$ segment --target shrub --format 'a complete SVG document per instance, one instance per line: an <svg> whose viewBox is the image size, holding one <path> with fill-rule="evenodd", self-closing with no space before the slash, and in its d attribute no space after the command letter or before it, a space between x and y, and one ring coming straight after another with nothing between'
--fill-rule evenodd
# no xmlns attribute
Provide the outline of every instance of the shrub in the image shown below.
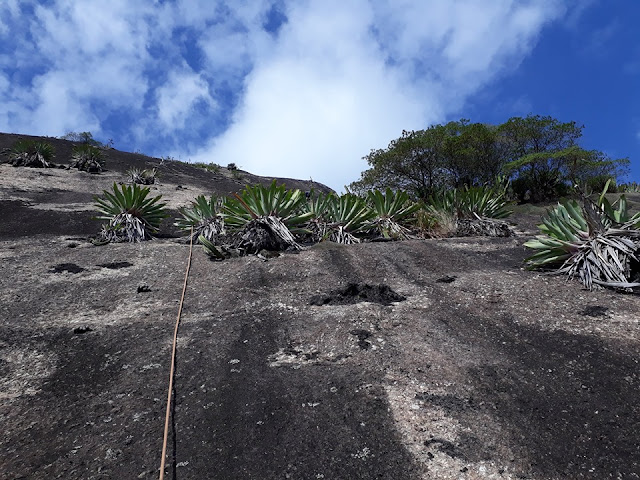
<svg viewBox="0 0 640 480"><path fill-rule="evenodd" d="M452 236L456 233L457 225L455 214L450 211L444 210L431 209L421 208L416 215L416 227L419 234L424 237L433 238L440 238Z"/></svg>
<svg viewBox="0 0 640 480"><path fill-rule="evenodd" d="M640 193L640 185L636 182L630 182L632 183L628 183L622 184L618 186L618 190L619 192L628 193Z"/></svg>
<svg viewBox="0 0 640 480"><path fill-rule="evenodd" d="M94 139L91 132L75 132L71 131L60 137L62 139L94 146L98 147L102 145L101 142Z"/></svg>
<svg viewBox="0 0 640 480"><path fill-rule="evenodd" d="M597 176L589 177L584 183L583 190L584 190L590 193L593 192L602 192L606 185L608 184L608 191L611 193L618 193L618 188L616 184L616 179L610 176L606 175L599 175Z"/></svg>
<svg viewBox="0 0 640 480"><path fill-rule="evenodd" d="M219 164L213 163L195 162L197 163L193 163L193 166L204 169L210 172L217 173L221 172L220 171L221 167Z"/></svg>
<svg viewBox="0 0 640 480"><path fill-rule="evenodd" d="M135 167L130 169L126 172L129 176L132 183L143 185L149 185L154 184L159 176L155 168L149 169L140 169Z"/></svg>
<svg viewBox="0 0 640 480"><path fill-rule="evenodd" d="M86 143L73 146L72 161L71 167L83 171L91 173L98 173L104 171L104 159L102 150L96 146Z"/></svg>
<svg viewBox="0 0 640 480"><path fill-rule="evenodd" d="M46 142L42 142L31 140L27 140L21 139L16 142L10 151L9 156L11 165L16 166L20 166L40 168L47 168L53 166L51 162L55 154L55 150L53 146Z"/></svg>
<svg viewBox="0 0 640 480"><path fill-rule="evenodd" d="M148 187L142 188L136 184L130 185L121 185L120 189L115 182L111 192L103 190L103 198L95 197L95 205L101 214L97 219L102 220L107 220L108 224L104 225L98 237L100 243L119 242L138 242L152 238L151 234L157 231L163 218L168 216L164 208L166 204L160 203L161 195L151 198L147 198L150 191Z"/></svg>
<svg viewBox="0 0 640 480"><path fill-rule="evenodd" d="M640 214L631 217L628 211L624 194L612 205L605 197L608 185L595 203L586 197L583 208L574 200L565 200L548 212L539 228L543 234L525 243L526 247L537 251L525 260L529 268L555 268L555 274L566 274L571 278L578 276L585 287L592 290L593 285L626 288L640 287L640 274L636 255L640 247Z"/></svg>
<svg viewBox="0 0 640 480"><path fill-rule="evenodd" d="M226 168L230 171L234 171L239 169L235 163L229 163Z"/></svg>

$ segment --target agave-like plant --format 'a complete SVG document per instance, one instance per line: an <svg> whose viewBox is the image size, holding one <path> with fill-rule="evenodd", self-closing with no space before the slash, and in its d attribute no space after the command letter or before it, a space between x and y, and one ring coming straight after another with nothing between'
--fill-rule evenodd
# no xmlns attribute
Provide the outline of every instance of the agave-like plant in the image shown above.
<svg viewBox="0 0 640 480"><path fill-rule="evenodd" d="M367 200L369 205L375 214L371 222L381 235L386 238L405 239L410 238L412 232L401 223L414 215L420 208L419 204L411 202L408 193L401 191L394 192L388 187L384 194L378 190L372 190L367 193Z"/></svg>
<svg viewBox="0 0 640 480"><path fill-rule="evenodd" d="M629 289L640 285L637 254L640 248L640 213L630 217L623 195L617 202L618 207L615 211L605 196L607 186L595 205L585 197L585 206L581 207L576 200L564 200L548 212L539 228L543 234L525 243L526 247L537 251L525 260L530 269L556 267L555 274L567 274L570 278L578 276L586 288L592 289L594 285Z"/></svg>
<svg viewBox="0 0 640 480"><path fill-rule="evenodd" d="M130 179L132 183L143 185L149 185L154 184L158 176L157 170L155 168L149 169L141 169L133 167L126 172Z"/></svg>
<svg viewBox="0 0 640 480"><path fill-rule="evenodd" d="M216 196L212 196L208 199L203 195L199 195L192 203L190 207L183 207L178 210L182 216L174 225L184 232L189 233L193 227L193 239L200 241L201 236L209 242L215 243L218 237L225 234L225 226L224 217L222 213L222 200Z"/></svg>
<svg viewBox="0 0 640 480"><path fill-rule="evenodd" d="M334 195L329 195L324 227L326 234L325 238L336 243L347 244L359 243L360 239L355 235L371 229L371 221L376 215L363 198L351 193L347 193L338 197Z"/></svg>
<svg viewBox="0 0 640 480"><path fill-rule="evenodd" d="M506 197L508 182L496 182L496 186L485 186L465 187L461 189L454 189L437 193L429 198L429 203L426 207L427 211L437 215L440 212L448 212L456 218L456 234L464 235L510 236L512 232L507 223L501 220L513 212L507 208L511 203Z"/></svg>
<svg viewBox="0 0 640 480"><path fill-rule="evenodd" d="M71 167L83 171L91 173L98 173L104 171L104 155L102 150L96 146L86 143L81 144L73 147L72 160Z"/></svg>
<svg viewBox="0 0 640 480"><path fill-rule="evenodd" d="M499 185L495 187L485 186L465 187L461 189L454 189L440 192L430 197L429 201L431 210L445 210L454 212L460 218L472 218L476 216L486 218L501 219L509 216L512 212L508 208L511 202L506 199L503 186Z"/></svg>
<svg viewBox="0 0 640 480"><path fill-rule="evenodd" d="M297 189L288 191L284 185L277 186L275 179L268 188L262 185L246 186L241 193L226 199L223 205L223 211L225 223L230 228L238 230L242 228L245 232L242 236L240 247L252 252L259 249L260 243L281 249L288 248L301 249L300 245L296 242L293 233L301 233L306 231L301 227L312 215L308 212L303 212L303 206L307 200L304 193ZM271 236L271 240L264 238L263 233L256 232L267 232L267 236Z"/></svg>
<svg viewBox="0 0 640 480"><path fill-rule="evenodd" d="M303 211L307 213L310 217L306 224L306 228L314 242L319 242L327 239L329 234L328 229L328 213L332 204L335 200L335 196L331 193L325 194L321 192L317 194L311 190L306 202L303 206Z"/></svg>
<svg viewBox="0 0 640 480"><path fill-rule="evenodd" d="M138 242L151 238L151 233L155 233L158 229L162 220L168 216L165 208L166 204L160 202L162 195L151 198L147 198L150 191L148 187L142 188L137 185L121 185L120 189L115 182L111 192L103 190L103 198L94 197L95 205L101 214L96 219L109 221L103 227L99 237L99 243L120 242Z"/></svg>
<svg viewBox="0 0 640 480"><path fill-rule="evenodd" d="M55 150L51 143L20 139L16 142L10 151L10 163L14 166L20 166L42 168L47 168L53 166L51 162L55 154Z"/></svg>
<svg viewBox="0 0 640 480"><path fill-rule="evenodd" d="M304 193L297 189L288 191L284 185L277 186L275 179L268 188L262 185L247 186L239 195L229 198L224 202L223 209L226 224L232 227L240 228L256 218L265 217L275 217L280 219L288 228L295 229L308 220L311 215L306 212L302 212L302 208L306 200Z"/></svg>

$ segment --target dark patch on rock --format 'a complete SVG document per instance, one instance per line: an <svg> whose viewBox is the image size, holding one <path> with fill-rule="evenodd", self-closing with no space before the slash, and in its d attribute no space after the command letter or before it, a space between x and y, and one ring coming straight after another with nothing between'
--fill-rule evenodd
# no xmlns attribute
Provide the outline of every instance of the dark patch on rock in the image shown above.
<svg viewBox="0 0 640 480"><path fill-rule="evenodd" d="M79 273L85 270L85 269L73 263L61 263L50 267L49 273L63 273L65 272L75 274Z"/></svg>
<svg viewBox="0 0 640 480"><path fill-rule="evenodd" d="M151 288L147 285L146 284L142 284L137 287L137 293L144 293L151 292Z"/></svg>
<svg viewBox="0 0 640 480"><path fill-rule="evenodd" d="M367 339L373 335L370 331L362 329L355 329L348 332L352 335L357 336L358 340L358 346L363 350L368 350L371 346L371 342Z"/></svg>
<svg viewBox="0 0 640 480"><path fill-rule="evenodd" d="M394 302L404 301L407 298L392 290L387 284L372 285L359 283L349 283L346 287L339 289L333 290L327 295L315 295L310 301L310 305L315 305L319 306L326 305L344 305L353 304L365 301L389 306Z"/></svg>
<svg viewBox="0 0 640 480"><path fill-rule="evenodd" d="M73 329L73 333L76 334L83 334L92 331L92 329L88 326L81 326Z"/></svg>
<svg viewBox="0 0 640 480"><path fill-rule="evenodd" d="M125 262L111 262L99 264L97 266L104 268L111 269L118 269L125 268L133 266L133 264L129 262L123 261Z"/></svg>
<svg viewBox="0 0 640 480"><path fill-rule="evenodd" d="M464 455L459 452L455 445L451 442L447 440L435 437L424 442L424 445L428 447L434 444L438 451L444 453L452 458L456 458L460 457L464 458ZM467 471L463 469L462 471Z"/></svg>
<svg viewBox="0 0 640 480"><path fill-rule="evenodd" d="M272 251L284 251L296 246L286 241L280 236L275 233L267 218L260 217L253 220L248 223L238 235L234 246L250 254L255 254L263 250Z"/></svg>
<svg viewBox="0 0 640 480"><path fill-rule="evenodd" d="M450 283L454 282L457 278L457 276L453 275L446 275L446 276L439 278L435 281L438 283Z"/></svg>
<svg viewBox="0 0 640 480"><path fill-rule="evenodd" d="M579 313L584 316L595 317L601 317L605 316L607 311L608 311L608 307L597 305L591 305L586 307L581 311Z"/></svg>

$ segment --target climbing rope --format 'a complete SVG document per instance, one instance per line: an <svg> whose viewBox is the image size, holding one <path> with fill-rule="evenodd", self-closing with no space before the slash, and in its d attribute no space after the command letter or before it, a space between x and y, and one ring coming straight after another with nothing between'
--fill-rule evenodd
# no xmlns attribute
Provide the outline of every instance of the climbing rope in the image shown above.
<svg viewBox="0 0 640 480"><path fill-rule="evenodd" d="M177 336L184 300L191 263L193 240L193 228L192 226L190 237L189 256L185 274L184 283L175 326L173 340L168 392L164 432L163 439L162 453L160 469L159 480L164 480L164 475L167 443L171 408L171 404L175 366Z"/></svg>

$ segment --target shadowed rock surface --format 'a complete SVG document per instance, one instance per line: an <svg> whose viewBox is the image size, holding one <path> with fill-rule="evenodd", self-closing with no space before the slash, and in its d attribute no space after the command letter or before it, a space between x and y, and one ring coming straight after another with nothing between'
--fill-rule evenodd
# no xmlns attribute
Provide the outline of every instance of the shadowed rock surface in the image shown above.
<svg viewBox="0 0 640 480"><path fill-rule="evenodd" d="M582 290L580 283L522 270L525 235L505 238L475 237L350 245L322 244L265 261L254 256L211 262L200 247L195 247L178 341L174 415L169 439L167 479L533 479L640 479L640 364L640 300L636 294ZM18 168L0 164L0 407L2 479L54 479L154 478L158 476L172 336L188 254L184 240L169 237L136 244L92 245L82 237L97 231L90 202L92 194L123 177L113 161L100 176L71 170ZM175 209L216 183L176 164L157 186ZM406 299L375 303L368 288L382 285ZM309 305L310 299L343 296L359 301ZM534 224L531 217L523 217L526 228Z"/></svg>

